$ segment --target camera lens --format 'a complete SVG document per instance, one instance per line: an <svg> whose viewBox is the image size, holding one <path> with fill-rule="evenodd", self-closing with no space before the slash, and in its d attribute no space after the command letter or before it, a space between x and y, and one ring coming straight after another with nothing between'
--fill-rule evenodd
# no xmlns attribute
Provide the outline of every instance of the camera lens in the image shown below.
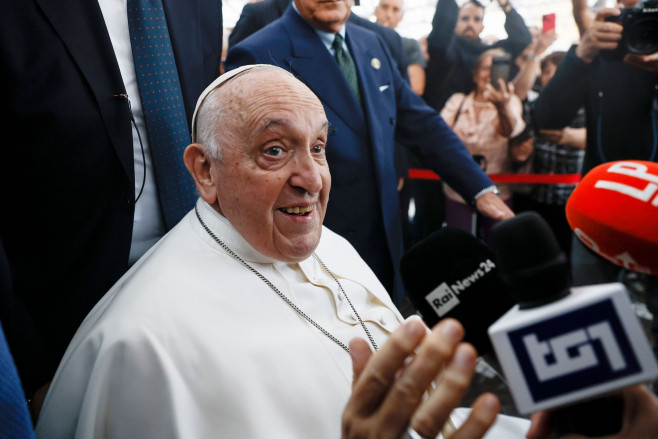
<svg viewBox="0 0 658 439"><path fill-rule="evenodd" d="M628 50L632 53L639 54L649 54L658 52L658 16L643 18L639 17L631 23L625 26L624 32L626 37Z"/></svg>

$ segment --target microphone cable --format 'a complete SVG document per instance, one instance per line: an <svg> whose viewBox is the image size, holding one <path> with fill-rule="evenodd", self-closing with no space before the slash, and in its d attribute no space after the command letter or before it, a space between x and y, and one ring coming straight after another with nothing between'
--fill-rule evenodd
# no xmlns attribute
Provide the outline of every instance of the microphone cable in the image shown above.
<svg viewBox="0 0 658 439"><path fill-rule="evenodd" d="M147 170L146 167L145 154L145 150L140 132L136 124L129 97L126 93L112 95L115 97L121 99L125 99L127 103L131 122L134 127L136 131L140 147L142 158L143 169L143 173L141 187L136 198L134 202L136 204L140 198L143 192L145 186L146 174Z"/></svg>

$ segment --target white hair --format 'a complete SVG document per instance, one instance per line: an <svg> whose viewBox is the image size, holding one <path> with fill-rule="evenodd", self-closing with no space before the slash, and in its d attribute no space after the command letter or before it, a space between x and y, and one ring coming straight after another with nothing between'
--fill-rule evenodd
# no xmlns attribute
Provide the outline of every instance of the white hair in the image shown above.
<svg viewBox="0 0 658 439"><path fill-rule="evenodd" d="M231 99L225 99L218 91L221 87L235 77L240 76L251 70L274 69L293 75L289 72L276 66L262 64L256 65L247 65L222 75L203 91L197 102L192 124L192 134L194 142L202 145L205 154L217 160L221 160L222 156L222 146L220 143L220 133L225 131L226 115L230 114L231 109L229 103Z"/></svg>
<svg viewBox="0 0 658 439"><path fill-rule="evenodd" d="M222 146L220 142L220 133L225 130L223 129L227 112L226 100L222 99L218 89L214 89L206 98L198 117L197 124L197 142L203 146L205 154L217 160L221 160L222 156Z"/></svg>

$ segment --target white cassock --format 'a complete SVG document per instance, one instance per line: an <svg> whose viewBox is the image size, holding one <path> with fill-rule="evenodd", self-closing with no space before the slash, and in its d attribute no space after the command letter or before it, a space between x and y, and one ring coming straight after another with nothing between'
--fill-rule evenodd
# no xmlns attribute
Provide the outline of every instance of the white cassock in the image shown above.
<svg viewBox="0 0 658 439"><path fill-rule="evenodd" d="M340 438L341 414L351 392L352 370L349 354L299 315L266 284L224 251L202 227L193 210L122 278L91 311L72 340L53 381L38 422L37 436L44 439L69 438L163 439L168 438ZM354 336L368 339L337 284L312 256L298 264L288 265L260 255L208 203L197 202L202 219L222 241L268 279L305 313L346 345ZM317 254L338 279L379 346L403 320L376 277L347 241L324 227Z"/></svg>
<svg viewBox="0 0 658 439"><path fill-rule="evenodd" d="M341 414L351 392L352 370L349 354L297 313L265 283L221 248L201 225L193 210L126 273L91 311L72 340L53 381L37 424L38 439L88 438L139 439L254 438L340 438ZM200 199L198 206L202 219L218 238L271 282L306 314L346 345L354 336L368 339L336 282L313 257L292 266L266 257L254 250L221 215ZM338 279L379 347L403 319L374 274L347 241L324 227L316 253ZM514 437L504 428L502 438Z"/></svg>

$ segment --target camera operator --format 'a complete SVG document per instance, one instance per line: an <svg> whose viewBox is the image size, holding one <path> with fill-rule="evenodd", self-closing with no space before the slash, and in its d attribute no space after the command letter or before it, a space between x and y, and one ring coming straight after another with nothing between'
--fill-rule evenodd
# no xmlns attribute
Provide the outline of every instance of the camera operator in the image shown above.
<svg viewBox="0 0 658 439"><path fill-rule="evenodd" d="M583 166L583 175L599 164L611 161L629 159L658 161L658 119L658 41L651 55L625 53L629 35L624 35L624 25L610 20L618 21L623 12L618 8L600 9L593 20L589 19L585 0L572 0L576 23L587 23L580 44L571 48L558 68L556 74L540 95L534 106L534 119L539 129L560 129L568 125L580 107L584 106L586 114L587 141ZM575 238L572 247L572 270L574 286L618 281L622 274L619 267L608 262L591 252ZM638 275L644 282L647 305L654 316L658 316L658 279L654 276ZM654 337L658 336L658 318L654 318L652 330ZM633 7L638 0L625 0L620 6ZM641 46L650 47L652 41L643 41ZM658 345L654 345L654 350L658 355Z"/></svg>
<svg viewBox="0 0 658 439"><path fill-rule="evenodd" d="M622 13L619 8L607 8L599 11L582 36L580 44L571 48L557 70L555 76L534 105L535 123L542 129L561 129L571 121L580 107L585 105L587 116L587 144L583 173L606 161L626 159L656 160L655 142L656 104L658 80L658 52L648 55L627 54L621 59L610 59L609 53L618 48L624 28L620 23L606 21L606 17L616 17ZM574 11L582 11L582 5L587 0L573 0ZM638 0L625 0L623 6L631 8Z"/></svg>

